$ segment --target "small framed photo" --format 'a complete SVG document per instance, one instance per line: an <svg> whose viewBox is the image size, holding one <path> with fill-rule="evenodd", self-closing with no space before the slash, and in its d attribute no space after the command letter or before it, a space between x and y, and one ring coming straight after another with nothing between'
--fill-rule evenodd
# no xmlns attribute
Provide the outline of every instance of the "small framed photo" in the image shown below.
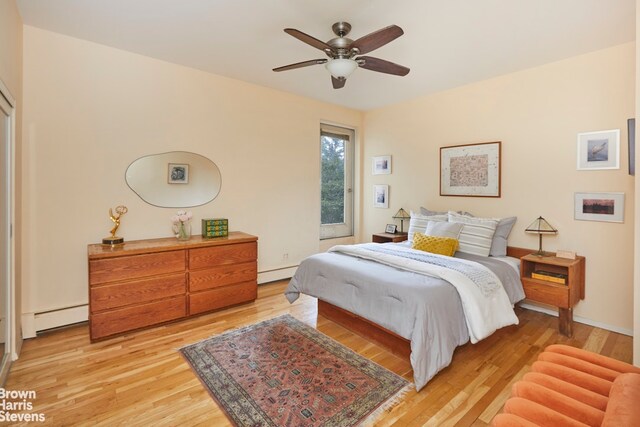
<svg viewBox="0 0 640 427"><path fill-rule="evenodd" d="M168 184L188 184L189 180L189 164L168 163Z"/></svg>
<svg viewBox="0 0 640 427"><path fill-rule="evenodd" d="M577 139L577 170L593 170L616 169L620 169L620 129L593 132L579 133Z"/></svg>
<svg viewBox="0 0 640 427"><path fill-rule="evenodd" d="M624 223L624 193L618 192L612 193L575 193L575 219L580 220L613 222Z"/></svg>
<svg viewBox="0 0 640 427"><path fill-rule="evenodd" d="M386 233L395 234L397 229L397 226L394 224L387 224L385 230Z"/></svg>
<svg viewBox="0 0 640 427"><path fill-rule="evenodd" d="M374 185L373 198L373 206L377 208L388 208L389 186L387 185Z"/></svg>
<svg viewBox="0 0 640 427"><path fill-rule="evenodd" d="M391 155L386 155L384 156L379 156L373 157L372 164L372 174L374 175L387 174L391 174Z"/></svg>

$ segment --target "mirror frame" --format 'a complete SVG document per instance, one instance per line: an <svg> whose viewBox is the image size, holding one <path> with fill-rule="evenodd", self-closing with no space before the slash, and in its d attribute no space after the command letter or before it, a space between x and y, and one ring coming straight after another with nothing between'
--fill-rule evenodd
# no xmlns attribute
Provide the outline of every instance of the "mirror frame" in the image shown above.
<svg viewBox="0 0 640 427"><path fill-rule="evenodd" d="M184 208L202 206L214 200L220 194L222 187L222 178L220 168L210 159L197 153L186 151L170 151L161 153L151 154L140 157L130 163L125 172L125 181L130 189L147 204L158 207L169 208ZM169 176L171 166L187 164L192 166L188 169L187 182L182 183L174 182ZM204 175L202 168L192 170L193 163L205 164L210 163L211 169ZM171 200L172 197L193 200L190 202L172 203L166 200ZM149 169L149 163L155 158L159 158L159 164ZM185 197L185 191L191 191L193 195ZM193 158L193 162L189 162L189 157ZM211 194L206 194L208 189Z"/></svg>

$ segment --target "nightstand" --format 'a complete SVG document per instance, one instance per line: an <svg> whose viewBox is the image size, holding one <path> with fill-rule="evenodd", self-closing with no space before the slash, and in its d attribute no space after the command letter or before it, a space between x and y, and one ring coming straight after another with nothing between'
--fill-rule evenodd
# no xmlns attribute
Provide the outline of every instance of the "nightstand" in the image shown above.
<svg viewBox="0 0 640 427"><path fill-rule="evenodd" d="M573 306L585 297L585 258L581 256L571 259L560 258L553 256L540 256L529 254L521 258L520 272L526 298L532 301L550 305L557 307L559 312L559 331L566 336L572 336L573 316Z"/></svg>
<svg viewBox="0 0 640 427"><path fill-rule="evenodd" d="M408 233L394 233L396 234L388 233L376 233L372 235L372 242L377 243L400 242L407 240Z"/></svg>

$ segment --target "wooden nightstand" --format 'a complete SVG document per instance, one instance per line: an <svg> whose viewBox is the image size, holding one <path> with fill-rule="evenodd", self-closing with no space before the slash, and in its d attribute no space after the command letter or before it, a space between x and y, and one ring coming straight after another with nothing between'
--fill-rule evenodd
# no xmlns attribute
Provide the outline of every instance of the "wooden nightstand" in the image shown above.
<svg viewBox="0 0 640 427"><path fill-rule="evenodd" d="M400 242L407 240L408 233L394 233L396 234L388 233L376 233L372 235L372 242L377 243Z"/></svg>
<svg viewBox="0 0 640 427"><path fill-rule="evenodd" d="M559 313L559 331L566 336L572 336L573 314L573 306L585 297L585 257L577 256L575 260L548 256L539 256L531 254L522 257L520 270L526 298L530 300L558 307ZM557 274L565 277L564 284L554 282L552 278L547 279L541 278L533 278L532 274L537 271L549 272L551 277Z"/></svg>

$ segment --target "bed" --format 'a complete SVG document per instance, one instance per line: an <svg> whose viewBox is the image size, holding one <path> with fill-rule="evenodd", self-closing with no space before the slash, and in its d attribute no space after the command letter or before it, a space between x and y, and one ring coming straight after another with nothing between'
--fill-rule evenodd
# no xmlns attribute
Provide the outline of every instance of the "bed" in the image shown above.
<svg viewBox="0 0 640 427"><path fill-rule="evenodd" d="M469 341L476 342L490 335L499 328L519 323L512 306L525 297L518 270L518 259L511 256L482 256L456 251L454 258L411 249L411 243L399 243L344 245L334 247L329 252L313 255L303 260L284 294L291 303L302 293L318 298L319 313L377 341L394 349L397 354L408 355L414 372L414 382L417 390L423 388L432 377L451 362L455 348ZM520 252L511 254L521 256Z"/></svg>

